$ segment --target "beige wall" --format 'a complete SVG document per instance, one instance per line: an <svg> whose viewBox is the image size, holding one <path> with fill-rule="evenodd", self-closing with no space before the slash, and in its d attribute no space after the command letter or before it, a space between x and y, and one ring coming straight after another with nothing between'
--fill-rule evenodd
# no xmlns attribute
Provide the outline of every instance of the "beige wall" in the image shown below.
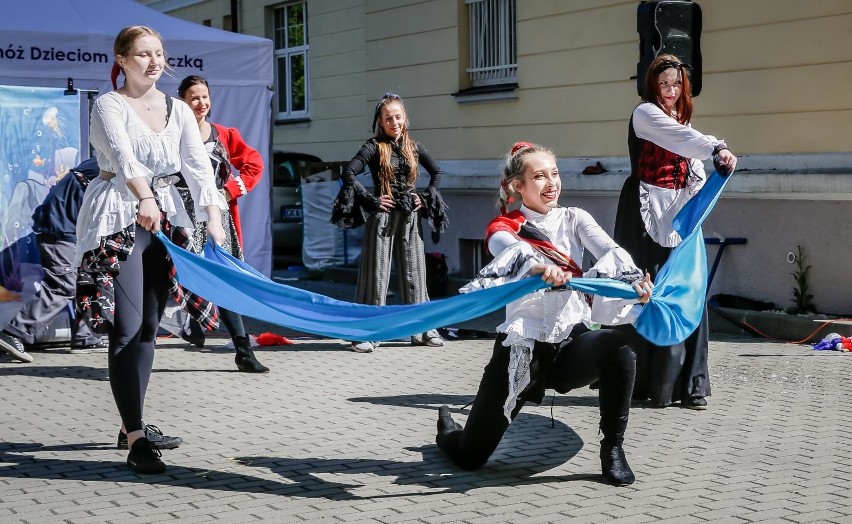
<svg viewBox="0 0 852 524"><path fill-rule="evenodd" d="M618 192L627 173L627 120L638 99L634 79L639 52L636 25L637 0L518 0L518 88L511 100L486 103L463 103L451 94L465 87L465 6L463 0L309 0L311 121L274 126L274 147L313 153L327 160L348 160L368 136L373 104L386 91L396 91L406 99L413 132L445 167L444 193L451 207L451 228L436 247L427 240L427 249L447 252L451 271L458 270L464 257L459 239L481 239L484 225L494 215L493 198L499 158L516 139L538 141L555 149L563 173L564 205L582 205L611 232ZM694 127L724 139L740 157L740 169L704 233L748 238L748 244L727 250L712 290L790 305L792 285L786 253L803 244L810 259L814 301L822 311L851 313L846 274L852 249L852 219L847 207L852 197L852 149L848 138L852 123L852 103L847 91L852 82L852 2L846 0L702 0L703 91L695 100ZM149 4L193 4L168 13L191 20L218 19L229 12L227 0L148 0ZM270 0L241 0L241 26L244 33L271 37ZM579 174L583 167L600 160L611 172L593 178ZM716 247L707 249L712 260Z"/></svg>
<svg viewBox="0 0 852 524"><path fill-rule="evenodd" d="M462 73L459 20L465 8L463 0L309 0L311 123L275 126L274 141L279 147L295 148L336 160L345 160L368 134L372 103L384 92L392 89L406 97L414 131L440 159L489 159L498 157L508 144L520 137L550 145L561 158L626 156L625 121L637 100L634 76L638 52L636 1L598 0L518 1L518 100L462 105L451 95L459 89ZM761 154L844 152L850 150L845 134L836 132L852 125L852 106L846 91L852 80L852 3L847 0L794 1L790 0L707 0L699 2L703 9L703 92L696 100L695 127L726 139L738 153ZM271 37L270 7L279 4L268 0L241 0L240 25L244 33ZM208 18L218 28L230 9L228 0L201 0L168 14L198 22ZM141 0L155 6L164 0Z"/></svg>

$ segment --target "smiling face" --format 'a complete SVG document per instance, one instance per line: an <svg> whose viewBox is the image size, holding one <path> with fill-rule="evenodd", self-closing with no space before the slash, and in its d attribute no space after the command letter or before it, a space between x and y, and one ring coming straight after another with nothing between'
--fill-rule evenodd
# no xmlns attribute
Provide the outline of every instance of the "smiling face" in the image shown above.
<svg viewBox="0 0 852 524"><path fill-rule="evenodd" d="M530 209L539 213L546 214L549 210L558 206L558 200L561 190L561 180L554 156L546 152L540 151L526 155L524 171L520 179L513 182L514 188L520 196L525 206Z"/></svg>
<svg viewBox="0 0 852 524"><path fill-rule="evenodd" d="M405 111L401 103L393 101L387 104L381 109L380 118L380 126L383 133L395 140L399 138L404 131L407 119Z"/></svg>
<svg viewBox="0 0 852 524"><path fill-rule="evenodd" d="M658 97L661 104L670 114L672 112L676 103L682 94L683 90L683 84L682 73L680 69L670 68L665 70L658 75Z"/></svg>
<svg viewBox="0 0 852 524"><path fill-rule="evenodd" d="M127 82L137 84L151 84L156 82L162 74L165 66L165 55L161 40L154 36L145 34L136 39L127 54L117 56L119 65L123 68Z"/></svg>
<svg viewBox="0 0 852 524"><path fill-rule="evenodd" d="M184 93L183 99L191 108L198 122L200 122L206 118L210 110L211 106L208 86L200 83L192 86Z"/></svg>

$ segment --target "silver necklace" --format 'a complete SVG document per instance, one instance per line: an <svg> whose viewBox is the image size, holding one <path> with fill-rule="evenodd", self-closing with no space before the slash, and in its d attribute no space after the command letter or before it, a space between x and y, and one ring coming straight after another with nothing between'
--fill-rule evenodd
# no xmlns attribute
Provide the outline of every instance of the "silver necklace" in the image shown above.
<svg viewBox="0 0 852 524"><path fill-rule="evenodd" d="M133 100L138 102L145 107L146 110L149 111L151 110L151 107L144 103L141 99L137 98L133 98L128 95L124 95L130 100Z"/></svg>

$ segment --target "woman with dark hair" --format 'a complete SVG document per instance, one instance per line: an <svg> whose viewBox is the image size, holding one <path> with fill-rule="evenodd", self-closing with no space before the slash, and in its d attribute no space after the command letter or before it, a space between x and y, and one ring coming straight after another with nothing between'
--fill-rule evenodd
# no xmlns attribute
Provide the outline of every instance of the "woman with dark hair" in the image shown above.
<svg viewBox="0 0 852 524"><path fill-rule="evenodd" d="M116 37L114 47L115 62L112 75L114 88L119 74L124 73L124 85L97 98L92 107L90 137L101 173L88 185L78 215L75 260L81 263L77 283L77 313L87 317L92 329L109 335L108 363L110 384L122 422L117 447L129 449L127 465L137 473L162 473L166 468L159 450L179 446L179 437L164 437L156 427L143 424L143 406L151 374L157 331L169 293L182 292L174 277L173 266L163 243L155 235L160 231L169 236L194 228L175 186L181 172L193 197L195 216L206 223L208 234L219 244L225 239L220 213L228 208L214 181L213 172L190 108L159 90L156 84L167 66L162 40L157 31L143 25L124 28ZM203 310L215 323L215 307ZM192 303L201 308L205 302L192 299Z"/></svg>
<svg viewBox="0 0 852 524"><path fill-rule="evenodd" d="M228 202L228 211L222 213L222 222L227 235L221 247L237 258L243 260L242 237L237 199L251 191L263 176L263 159L257 151L246 144L238 130L207 121L212 104L207 79L193 75L184 78L178 89L179 97L190 106L196 118L203 141L213 166L216 179L216 186ZM254 354L240 314L219 307L220 317L232 339L236 351L235 362L240 371L256 373L269 372L268 368L260 363ZM194 247L200 252L206 241L205 225L199 222L195 230ZM178 188L186 202L192 203L191 194L185 184L179 183ZM233 175L231 165L239 171L238 178ZM203 337L200 327L197 332Z"/></svg>
<svg viewBox="0 0 852 524"><path fill-rule="evenodd" d="M693 110L687 66L673 55L661 54L652 61L645 75L643 99L636 107L630 120L628 142L632 173L625 181L619 200L613 238L631 254L638 265L648 271L654 279L673 250L682 240L673 227L672 220L689 199L703 186L706 176L702 160L713 158L717 171L726 175L735 169L737 160L724 141L693 129L690 124ZM653 407L665 407L679 400L682 406L693 409L706 409L710 388L708 365L708 325L706 310L697 330L683 343L665 347L654 346L642 338L628 325L624 329L637 353L637 372L634 399L638 401L648 399Z"/></svg>
<svg viewBox="0 0 852 524"><path fill-rule="evenodd" d="M402 299L405 304L427 302L425 254L419 215L425 213L434 232L442 232L447 225L446 215L447 209L438 191L443 171L422 145L409 135L409 122L403 101L398 95L387 92L376 105L373 117L373 129L375 136L366 142L348 164L342 176L342 188L334 203L332 222L348 227L364 224L365 228L355 301L362 304L385 305L392 260L397 272ZM411 344L439 347L445 344L436 329L411 337ZM354 177L368 167L373 179L374 193L370 194ZM429 185L419 193L416 188L419 166L423 166L430 176ZM352 351L370 353L380 342L352 342Z"/></svg>
<svg viewBox="0 0 852 524"><path fill-rule="evenodd" d="M559 207L561 181L554 153L539 145L519 141L506 156L500 191L501 215L490 222L486 231L486 244L496 259L480 271L478 278L463 288L463 292L494 286L536 274L553 286L530 294L507 305L505 322L497 327L498 335L464 428L454 422L446 405L439 408L437 444L453 463L469 471L484 465L527 400L539 405L548 387L562 393L597 382L599 387L601 444L600 461L605 482L624 486L635 481L622 447L628 420L635 367L635 355L622 334L614 329L590 329L593 323L617 324L636 320L642 304L649 300L652 286L628 254L615 243L586 211L575 207ZM611 277L633 285L637 294L635 300L595 299L591 306L585 294L563 286L574 276L584 275L579 266L587 249L598 261L585 276ZM521 208L507 212L507 204L520 199Z"/></svg>

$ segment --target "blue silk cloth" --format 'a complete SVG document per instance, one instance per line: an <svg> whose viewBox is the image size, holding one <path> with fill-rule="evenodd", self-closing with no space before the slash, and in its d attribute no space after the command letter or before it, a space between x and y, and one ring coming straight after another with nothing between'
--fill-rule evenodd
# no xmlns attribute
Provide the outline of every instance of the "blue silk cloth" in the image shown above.
<svg viewBox="0 0 852 524"><path fill-rule="evenodd" d="M533 277L495 287L418 304L405 305L375 306L346 302L274 282L211 242L206 243L203 257L174 245L159 232L158 235L173 259L181 285L220 306L249 317L308 333L347 340L374 341L402 338L484 315L547 285L539 278ZM658 276L650 303L645 305L635 327L654 344L665 345L684 340L697 326L701 316L707 277L706 257L699 226L718 198L718 194L709 199L702 196L714 180L712 176L706 185L678 215L681 236L686 239L676 248ZM620 298L636 298L636 292L630 285L616 280L596 278L573 278L567 283L570 287L587 293ZM708 203L711 208L704 208L702 202ZM725 181L717 189L720 193Z"/></svg>
<svg viewBox="0 0 852 524"><path fill-rule="evenodd" d="M682 208L673 221L674 227L683 240L673 251L657 275L650 301L646 304L634 325L638 333L653 344L660 346L672 345L682 342L696 330L701 320L706 301L707 267L706 250L701 226L714 207L730 178L714 172L699 192Z"/></svg>

